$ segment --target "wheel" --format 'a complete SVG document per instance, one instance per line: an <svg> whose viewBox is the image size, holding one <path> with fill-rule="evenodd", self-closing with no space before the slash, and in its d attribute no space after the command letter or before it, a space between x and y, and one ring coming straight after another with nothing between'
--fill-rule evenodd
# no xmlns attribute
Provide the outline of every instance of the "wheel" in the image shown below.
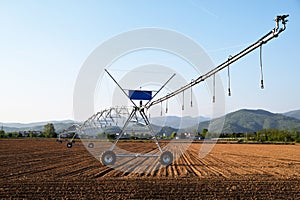
<svg viewBox="0 0 300 200"><path fill-rule="evenodd" d="M67 143L67 148L72 148L72 143L70 142Z"/></svg>
<svg viewBox="0 0 300 200"><path fill-rule="evenodd" d="M162 165L166 165L166 166L172 163L173 161L173 155L170 151L166 151L162 153L160 157L160 162Z"/></svg>
<svg viewBox="0 0 300 200"><path fill-rule="evenodd" d="M89 143L88 146L90 148L94 148L94 144L93 143Z"/></svg>
<svg viewBox="0 0 300 200"><path fill-rule="evenodd" d="M107 151L103 153L101 157L101 161L103 165L113 165L116 161L116 156L114 152L112 151Z"/></svg>

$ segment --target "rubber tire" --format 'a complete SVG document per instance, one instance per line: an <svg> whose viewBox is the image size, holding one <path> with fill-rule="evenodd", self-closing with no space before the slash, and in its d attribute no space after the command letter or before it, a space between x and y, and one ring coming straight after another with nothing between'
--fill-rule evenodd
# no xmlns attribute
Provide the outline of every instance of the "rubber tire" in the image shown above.
<svg viewBox="0 0 300 200"><path fill-rule="evenodd" d="M72 148L72 143L70 142L67 143L67 148Z"/></svg>
<svg viewBox="0 0 300 200"><path fill-rule="evenodd" d="M109 151L102 152L104 153L101 155L101 161L103 165L113 165L116 161L116 156L114 152L109 150Z"/></svg>
<svg viewBox="0 0 300 200"><path fill-rule="evenodd" d="M160 162L161 164L166 166L171 164L173 161L173 155L170 151L166 151L162 153L160 157Z"/></svg>
<svg viewBox="0 0 300 200"><path fill-rule="evenodd" d="M94 144L93 143L89 143L88 146L90 148L94 148Z"/></svg>

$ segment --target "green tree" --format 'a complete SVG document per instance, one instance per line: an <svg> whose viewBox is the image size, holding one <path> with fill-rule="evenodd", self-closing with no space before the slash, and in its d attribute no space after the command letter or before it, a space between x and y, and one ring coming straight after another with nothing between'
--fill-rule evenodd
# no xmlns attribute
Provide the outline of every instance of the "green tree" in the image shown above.
<svg viewBox="0 0 300 200"><path fill-rule="evenodd" d="M177 133L175 131L173 132L172 133L170 137L172 139L176 137Z"/></svg>
<svg viewBox="0 0 300 200"><path fill-rule="evenodd" d="M44 128L44 133L45 137L50 137L54 138L58 136L57 135L55 131L54 125L51 123L49 123L45 125Z"/></svg>
<svg viewBox="0 0 300 200"><path fill-rule="evenodd" d="M38 134L37 137L38 137L42 138L46 136L43 134Z"/></svg>
<svg viewBox="0 0 300 200"><path fill-rule="evenodd" d="M115 134L107 134L107 139L112 140L116 139L115 138Z"/></svg>
<svg viewBox="0 0 300 200"><path fill-rule="evenodd" d="M35 135L32 131L30 131L29 136L31 138L36 137L36 133Z"/></svg>
<svg viewBox="0 0 300 200"><path fill-rule="evenodd" d="M201 134L203 138L206 138L208 131L209 130L205 128L203 129Z"/></svg>
<svg viewBox="0 0 300 200"><path fill-rule="evenodd" d="M5 136L5 131L4 130L0 130L0 138L4 138Z"/></svg>
<svg viewBox="0 0 300 200"><path fill-rule="evenodd" d="M296 134L295 139L295 141L300 143L300 131L296 131L295 134Z"/></svg>
<svg viewBox="0 0 300 200"><path fill-rule="evenodd" d="M22 132L18 132L18 136L16 137L22 137L24 136L20 133Z"/></svg>
<svg viewBox="0 0 300 200"><path fill-rule="evenodd" d="M19 137L19 133L17 132L12 132L11 135L11 137L15 138Z"/></svg>

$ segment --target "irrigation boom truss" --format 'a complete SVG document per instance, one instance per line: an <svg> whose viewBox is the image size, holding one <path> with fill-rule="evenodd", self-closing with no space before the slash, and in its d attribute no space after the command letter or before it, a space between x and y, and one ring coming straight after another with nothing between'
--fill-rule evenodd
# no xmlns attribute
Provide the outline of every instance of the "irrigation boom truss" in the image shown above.
<svg viewBox="0 0 300 200"><path fill-rule="evenodd" d="M162 149L160 145L148 118L146 112L149 108L166 100L181 93L197 84L202 82L227 67L229 71L229 65L233 63L254 50L259 47L262 51L262 45L275 38L286 29L287 17L290 15L283 15L275 17L276 26L269 32L257 41L237 54L228 58L228 60L201 76L194 80L190 83L161 98L154 100L154 98L166 85L176 74L173 74L152 97L152 91L133 90L129 90L129 95L106 69L105 71L132 103L133 107L129 108L123 107L110 108L97 113L88 119L81 125L76 127L76 133L67 145L68 149L72 147L72 143L76 136L80 133L83 138L90 131L96 128L100 128L110 126L116 126L123 125L114 142L109 150L104 152L101 156L101 160L104 165L113 165L116 161L116 157L160 157L160 161L162 165L169 165L173 160L173 154L169 151ZM159 150L159 154L116 154L114 150L118 142L126 133L126 130L131 123L141 124L147 128L156 144ZM260 50L260 59L261 71L262 69L262 55ZM132 100L140 100L140 104L139 106ZM91 143L87 147L93 148L95 144ZM261 86L263 89L263 84L262 73L261 76ZM148 100L143 106L142 100ZM230 87L228 91L230 96Z"/></svg>
<svg viewBox="0 0 300 200"><path fill-rule="evenodd" d="M182 92L207 79L228 66L254 50L259 47L262 47L263 44L265 44L272 39L275 38L282 32L286 29L286 22L289 20L285 19L290 15L283 15L275 17L276 27L269 32L257 41L237 54L233 56L228 58L228 60L224 62L210 71L203 75L199 77L190 83L167 95L151 102L146 105L147 110L148 109L152 106L160 103L172 97L177 95ZM263 88L263 81L262 83L261 82Z"/></svg>

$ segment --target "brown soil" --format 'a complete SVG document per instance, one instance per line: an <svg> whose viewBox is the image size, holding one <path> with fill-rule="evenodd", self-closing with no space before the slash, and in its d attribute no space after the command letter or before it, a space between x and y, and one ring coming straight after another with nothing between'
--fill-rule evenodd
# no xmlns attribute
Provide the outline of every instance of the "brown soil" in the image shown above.
<svg viewBox="0 0 300 200"><path fill-rule="evenodd" d="M180 158L180 151L185 148L184 144L169 145L169 150L173 152L175 159L171 165L163 167L157 162L158 158L125 158L118 161L115 169L103 165L83 146L75 146L70 149L66 148L66 143L60 144L51 139L28 139L16 140L0 140L0 198L7 199L121 199L195 199L203 198L210 199L226 199L230 198L245 199L300 199L300 145L270 145L248 144L217 144L211 152L202 160L198 156L202 144L192 144ZM121 142L119 147L136 152L154 152L156 148L152 143L131 143Z"/></svg>

